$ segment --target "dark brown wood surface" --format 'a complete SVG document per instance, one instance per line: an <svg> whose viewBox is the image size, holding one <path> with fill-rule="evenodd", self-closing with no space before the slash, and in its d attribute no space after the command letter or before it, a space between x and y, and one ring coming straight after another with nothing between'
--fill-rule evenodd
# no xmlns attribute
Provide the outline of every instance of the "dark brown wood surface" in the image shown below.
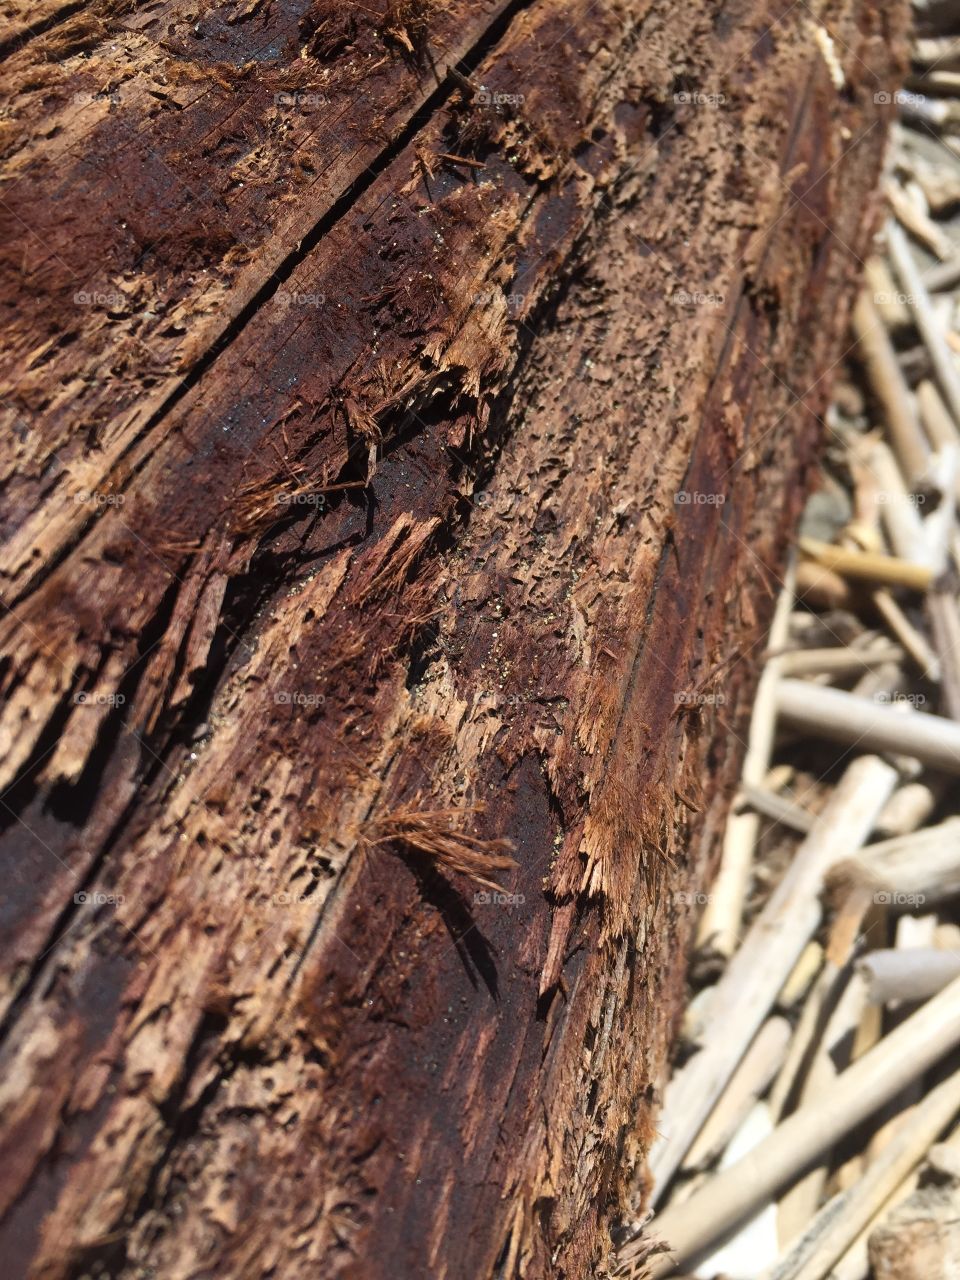
<svg viewBox="0 0 960 1280"><path fill-rule="evenodd" d="M804 485L868 234L899 42L899 10L844 0L824 6L560 0L102 2L4 6L0 291L3 503L0 530L2 1077L0 1244L6 1275L41 1277L547 1278L601 1275L615 1224L635 1193L661 1069L683 993L683 946L735 776L762 630ZM817 25L827 32L845 83L834 84Z"/></svg>

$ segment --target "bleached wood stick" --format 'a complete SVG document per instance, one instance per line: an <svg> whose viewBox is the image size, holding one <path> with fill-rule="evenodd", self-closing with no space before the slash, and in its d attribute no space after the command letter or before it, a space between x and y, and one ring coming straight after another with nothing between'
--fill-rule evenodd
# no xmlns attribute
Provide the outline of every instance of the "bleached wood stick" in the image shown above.
<svg viewBox="0 0 960 1280"><path fill-rule="evenodd" d="M930 568L925 564L905 560L899 557L848 549L802 536L798 542L801 552L821 566L835 571L848 578L895 587L904 587L918 591L925 591L930 587L934 576Z"/></svg>
<svg viewBox="0 0 960 1280"><path fill-rule="evenodd" d="M797 598L812 607L825 609L844 608L849 607L853 594L850 584L838 574L808 560L802 560L797 567Z"/></svg>
<svg viewBox="0 0 960 1280"><path fill-rule="evenodd" d="M926 563L938 578L947 568L951 539L956 529L955 512L955 494L960 458L960 449L955 445L948 445L937 451L932 462L932 473L938 495L936 503L922 521Z"/></svg>
<svg viewBox="0 0 960 1280"><path fill-rule="evenodd" d="M909 1125L903 1125L884 1150L867 1168L862 1178L846 1191L832 1198L815 1217L801 1238L768 1274L768 1280L823 1280L832 1266L924 1157L929 1147L950 1123L960 1109L960 1073L956 1073L936 1088L914 1109Z"/></svg>
<svg viewBox="0 0 960 1280"><path fill-rule="evenodd" d="M805 1080L800 1098L800 1106L809 1105L834 1082L841 1069L849 1065L853 1036L866 1002L865 982L854 974L846 984L828 1021ZM816 1213L826 1184L831 1148L826 1148L818 1162L787 1190L778 1203L778 1237L781 1247L786 1246L804 1230Z"/></svg>
<svg viewBox="0 0 960 1280"><path fill-rule="evenodd" d="M770 1094L768 1103L772 1117L779 1121L794 1095L803 1070L810 1059L818 1036L822 1034L825 1011L835 1006L849 975L849 965L856 947L861 925L870 901L870 892L861 886L851 886L841 900L830 926L830 933L822 967L801 1012L784 1064Z"/></svg>
<svg viewBox="0 0 960 1280"><path fill-rule="evenodd" d="M880 1224L895 1207L912 1194L918 1184L920 1167L918 1165L884 1202L829 1272L829 1280L868 1280L870 1271L868 1251L868 1243L870 1235L876 1226Z"/></svg>
<svg viewBox="0 0 960 1280"><path fill-rule="evenodd" d="M907 483L911 488L923 482L927 471L929 450L918 421L906 382L900 369L891 340L868 294L862 291L854 308L853 327L867 378L881 407L895 453Z"/></svg>
<svg viewBox="0 0 960 1280"><path fill-rule="evenodd" d="M819 896L826 869L842 856L863 844L896 781L896 772L879 758L866 756L851 763L780 882L748 932L717 985L702 1038L703 1048L670 1080L658 1124L661 1136L649 1155L653 1202L661 1195L698 1134L822 917Z"/></svg>
<svg viewBox="0 0 960 1280"><path fill-rule="evenodd" d="M934 449L939 450L951 445L960 446L960 432L944 402L935 383L927 378L918 383L916 393L917 403L923 428ZM960 476L955 481L954 496L960 500Z"/></svg>
<svg viewBox="0 0 960 1280"><path fill-rule="evenodd" d="M960 255L953 253L941 262L933 264L922 273L925 286L930 293L952 290L960 281Z"/></svg>
<svg viewBox="0 0 960 1280"><path fill-rule="evenodd" d="M942 790L941 779L934 783L919 781L906 783L895 791L878 818L875 833L880 839L906 834L917 830L930 816L938 803Z"/></svg>
<svg viewBox="0 0 960 1280"><path fill-rule="evenodd" d="M877 510L894 553L904 559L922 562L926 546L916 497L908 490L892 452L884 442L877 440L862 440L851 444L851 459L861 462L876 486Z"/></svg>
<svg viewBox="0 0 960 1280"><path fill-rule="evenodd" d="M912 319L910 312L888 265L883 257L873 256L866 261L864 269L864 287L869 290L878 314L887 328L895 333L911 327Z"/></svg>
<svg viewBox="0 0 960 1280"><path fill-rule="evenodd" d="M940 991L960 974L960 951L950 951L933 948L912 948L908 949L882 949L873 951L862 957L856 964L857 971L863 976L871 1002L882 1005L896 1000L917 1001L926 999Z"/></svg>
<svg viewBox="0 0 960 1280"><path fill-rule="evenodd" d="M844 675L872 668L883 662L904 660L904 652L901 646L885 642L871 648L854 648L849 646L788 651L782 655L782 675L796 677L810 674L827 673L831 675Z"/></svg>
<svg viewBox="0 0 960 1280"><path fill-rule="evenodd" d="M795 831L805 834L810 831L815 820L814 815L785 797L772 792L767 788L741 784L740 797L756 813L769 818Z"/></svg>
<svg viewBox="0 0 960 1280"><path fill-rule="evenodd" d="M939 659L944 708L952 720L960 722L960 613L956 597L953 592L936 590L928 595L925 605L933 633L935 649Z"/></svg>
<svg viewBox="0 0 960 1280"><path fill-rule="evenodd" d="M719 1249L703 1259L700 1270L707 1276L744 1276L755 1274L760 1267L774 1265L779 1253L776 1231L776 1212L773 1204L760 1207ZM725 1152L719 1167L721 1171L737 1163L743 1156L770 1136L773 1126L764 1103L759 1101L753 1106Z"/></svg>
<svg viewBox="0 0 960 1280"><path fill-rule="evenodd" d="M743 911L756 844L760 830L760 818L755 812L746 812L730 814L725 830L719 870L698 930L698 945L725 957L732 954L739 940ZM761 785L768 770L773 748L775 726L776 686L780 678L780 659L773 659L766 664L759 680L752 712L747 748L741 774L742 781L749 785ZM779 648L788 640L790 618L795 596L795 558L791 557L785 577L784 586L776 605L769 638L771 647Z"/></svg>
<svg viewBox="0 0 960 1280"><path fill-rule="evenodd" d="M806 944L797 962L778 996L777 1003L778 1007L784 1010L790 1010L795 1004L806 996L822 967L824 960L824 952L819 942L812 940Z"/></svg>
<svg viewBox="0 0 960 1280"><path fill-rule="evenodd" d="M889 221L886 228L886 238L895 272L903 286L919 332L927 348L938 383L955 421L960 423L960 379L942 331L934 316L930 298L903 232L895 222Z"/></svg>
<svg viewBox="0 0 960 1280"><path fill-rule="evenodd" d="M682 1169L695 1170L709 1165L724 1151L756 1102L764 1093L782 1064L791 1036L791 1026L784 1017L774 1015L765 1022L747 1051L724 1092L683 1162Z"/></svg>
<svg viewBox="0 0 960 1280"><path fill-rule="evenodd" d="M919 209L895 183L889 181L884 188L887 198L897 218L917 240L924 244L941 260L949 259L953 251L953 244L949 237L926 213Z"/></svg>
<svg viewBox="0 0 960 1280"><path fill-rule="evenodd" d="M902 910L922 905L929 907L960 894L960 818L951 818L936 826L873 844L836 863L827 873L827 890L830 894L847 892L851 884L860 884L892 908Z"/></svg>
<svg viewBox="0 0 960 1280"><path fill-rule="evenodd" d="M887 1101L960 1044L960 979L956 980L890 1033L878 1046L843 1072L819 1098L784 1120L772 1135L730 1169L691 1197L679 1210L668 1209L655 1220L654 1231L671 1244L673 1259L653 1264L652 1275L659 1278L688 1263L731 1232L759 1205L788 1185L829 1147L856 1127Z"/></svg>
<svg viewBox="0 0 960 1280"><path fill-rule="evenodd" d="M871 599L891 631L914 661L921 672L934 682L938 682L941 676L940 663L936 654L926 639L911 623L899 605L888 590L882 588L872 592Z"/></svg>
<svg viewBox="0 0 960 1280"><path fill-rule="evenodd" d="M954 774L960 773L960 725L943 717L921 713L905 715L890 703L874 702L840 690L784 678L777 686L777 708L784 722L818 736L872 751L889 751L912 756L929 766Z"/></svg>

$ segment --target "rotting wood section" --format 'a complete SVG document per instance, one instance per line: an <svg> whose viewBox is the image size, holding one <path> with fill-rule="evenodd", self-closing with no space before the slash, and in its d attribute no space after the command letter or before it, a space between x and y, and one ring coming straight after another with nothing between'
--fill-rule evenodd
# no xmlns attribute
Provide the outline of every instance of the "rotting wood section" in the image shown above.
<svg viewBox="0 0 960 1280"><path fill-rule="evenodd" d="M851 0L822 10L848 83L839 93L811 36L811 10L743 2L711 11L635 3L394 4L380 23L331 3L91 4L7 51L2 321L6 338L2 665L5 1089L0 1238L14 1274L153 1276L584 1276L599 1267L650 1130L652 1094L680 998L688 910L672 894L703 876L737 762L742 706L785 532L793 525L870 212L885 129L873 94L889 87L897 18ZM487 901L471 870L523 900Z"/></svg>

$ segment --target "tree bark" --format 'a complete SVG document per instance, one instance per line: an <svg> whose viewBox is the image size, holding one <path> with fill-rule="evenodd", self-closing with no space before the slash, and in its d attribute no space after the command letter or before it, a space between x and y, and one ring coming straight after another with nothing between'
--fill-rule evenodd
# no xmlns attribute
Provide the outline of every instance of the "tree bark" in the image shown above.
<svg viewBox="0 0 960 1280"><path fill-rule="evenodd" d="M0 768L5 935L0 1239L9 1275L76 1277L584 1277L603 1273L614 1226L635 1192L684 981L682 954L738 767L758 648L814 451L873 202L901 39L901 10L848 0L817 6L600 1L266 0L51 3L31 28L26 5L8 4L0 318L4 335Z"/></svg>

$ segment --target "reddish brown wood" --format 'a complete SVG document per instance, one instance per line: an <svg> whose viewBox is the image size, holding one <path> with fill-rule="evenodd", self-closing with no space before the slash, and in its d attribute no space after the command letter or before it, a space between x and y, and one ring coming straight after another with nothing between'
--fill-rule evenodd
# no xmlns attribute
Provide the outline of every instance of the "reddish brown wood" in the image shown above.
<svg viewBox="0 0 960 1280"><path fill-rule="evenodd" d="M11 1273L43 1277L583 1277L601 1273L651 1132L654 1093L681 998L689 909L675 893L702 885L736 769L756 650L803 489L866 235L885 128L874 94L893 81L898 13L841 0L823 14L848 82L837 92L802 7L545 0L507 5L394 1L378 20L368 6L280 1L90 5L10 52L1 298L7 344L0 654L5 939L0 1239Z"/></svg>

